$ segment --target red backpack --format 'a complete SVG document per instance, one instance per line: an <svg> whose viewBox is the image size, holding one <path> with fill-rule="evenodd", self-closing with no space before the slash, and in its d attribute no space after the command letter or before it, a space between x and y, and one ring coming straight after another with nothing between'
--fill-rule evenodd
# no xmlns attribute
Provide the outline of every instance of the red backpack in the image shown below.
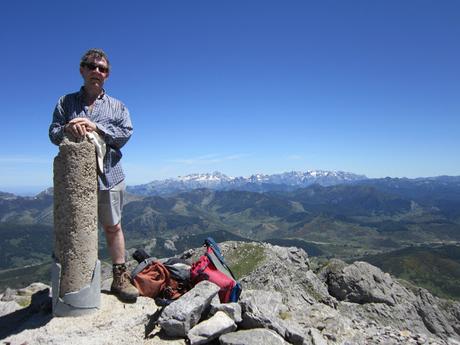
<svg viewBox="0 0 460 345"><path fill-rule="evenodd" d="M233 302L237 302L242 290L241 284L237 282L232 272L225 262L222 254L216 242L211 238L205 239L206 253L199 258L196 262L192 264L190 274L191 281L193 285L204 280L208 280L214 283L220 287L219 298L221 303Z"/></svg>

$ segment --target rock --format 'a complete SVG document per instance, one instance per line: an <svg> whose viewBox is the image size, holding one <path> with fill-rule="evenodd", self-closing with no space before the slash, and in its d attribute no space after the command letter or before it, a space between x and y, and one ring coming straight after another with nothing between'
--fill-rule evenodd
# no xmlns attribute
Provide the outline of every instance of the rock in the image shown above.
<svg viewBox="0 0 460 345"><path fill-rule="evenodd" d="M211 303L211 306L210 315L213 315L219 311L223 311L225 313L236 323L240 323L242 320L242 310L240 304L236 303L221 303L215 304Z"/></svg>
<svg viewBox="0 0 460 345"><path fill-rule="evenodd" d="M380 328L389 327L395 331L395 333L401 330L408 329L414 332L424 333L429 334L429 332L418 314L414 305L409 302L405 303L403 302L393 306L382 303L374 303L360 304L345 302L341 302L338 308L341 315L347 315L350 319L362 322L359 326L359 328L373 328L378 332ZM372 326L368 324L370 320L376 323Z"/></svg>
<svg viewBox="0 0 460 345"><path fill-rule="evenodd" d="M30 298L30 302L29 307L31 310L31 312L47 312L52 310L52 305L51 292L50 288L46 288L33 293L33 294ZM47 285L42 284L45 286Z"/></svg>
<svg viewBox="0 0 460 345"><path fill-rule="evenodd" d="M210 305L211 309L216 306L221 304L220 299L218 295L216 295L216 297L215 295L211 301Z"/></svg>
<svg viewBox="0 0 460 345"><path fill-rule="evenodd" d="M51 312L51 301L50 290L47 285L39 283L34 283L27 287L16 291L12 290L8 292L10 301L6 302L0 302L0 330L0 338L8 336L11 332L25 324L34 316L39 313L48 317Z"/></svg>
<svg viewBox="0 0 460 345"><path fill-rule="evenodd" d="M309 330L309 334L311 335L313 345L327 345L327 341L325 340L321 334L318 329L312 328Z"/></svg>
<svg viewBox="0 0 460 345"><path fill-rule="evenodd" d="M337 302L329 293L327 289L327 285L319 279L310 269L310 265L307 253L301 249L293 247L288 248L276 246L272 246L268 244L261 244L264 250L266 259L248 275L240 280L245 288L261 290L276 291L280 292L285 296L291 296L293 300L302 300L312 304L319 302L323 302L331 306L335 305Z"/></svg>
<svg viewBox="0 0 460 345"><path fill-rule="evenodd" d="M11 329L1 343L13 345L29 344L44 345L99 345L146 344L145 335L145 328L149 321L149 315L153 314L157 309L153 299L140 296L135 304L122 304L114 295L101 294L101 306L99 311L79 317L52 317L51 312L45 313L41 312L29 313L25 319L15 325L15 329ZM174 344L185 345L185 341L181 341ZM163 344L158 341L153 344ZM2 324L0 330L4 329Z"/></svg>
<svg viewBox="0 0 460 345"><path fill-rule="evenodd" d="M439 308L438 304L439 304L438 300L425 289L419 288L416 296L418 297L415 303L415 307L418 313L422 319L427 329L431 332L439 336L447 337L451 336L455 336L459 334L452 328L443 312Z"/></svg>
<svg viewBox="0 0 460 345"><path fill-rule="evenodd" d="M393 280L390 275L381 271L380 269L365 262L357 262L344 267L341 265L329 265L326 275L326 279L329 293L339 300L362 304L367 303L384 303L392 306L396 305L399 301L404 301L411 297L407 290Z"/></svg>
<svg viewBox="0 0 460 345"><path fill-rule="evenodd" d="M348 315L342 314L337 310L321 303L317 303L307 307L300 306L296 309L290 310L283 324L287 327L287 331L295 330L295 324L301 333L297 336L301 336L303 341L311 341L310 328L321 330L322 336L334 343L342 344L347 341L352 341L353 345L359 343L359 340L363 340L363 336L360 331L353 329L353 325ZM287 333L285 339L292 343L300 344L300 340L294 341L297 338L289 337Z"/></svg>
<svg viewBox="0 0 460 345"><path fill-rule="evenodd" d="M219 288L212 283L203 282L163 310L159 326L155 327L160 312L151 299L140 297L136 304L123 304L111 295L102 294L102 306L99 312L78 318L52 318L46 308L48 293L46 289L31 294L32 288L23 291L7 290L1 296L0 308L13 311L0 318L0 336L12 345L28 344L60 344L64 345L133 343L148 345L184 345L186 333L193 344L209 342L214 345L219 341L223 344L280 344L305 345L320 344L343 345L391 344L436 345L460 345L460 303L435 297L425 290L414 288L407 289L398 282L371 265L363 263L347 264L339 260L332 260L316 274L310 266L305 252L292 248L284 248L261 243L252 243L250 247L260 254L253 271L245 276L240 303L221 304L217 295ZM227 322L238 326L237 331L220 335L219 340L214 339ZM16 300L32 295L29 307L17 310ZM228 242L220 248L237 251L242 248L235 242ZM186 252L190 259L202 255L202 249ZM228 255L235 261L238 255ZM230 322L223 312L235 321ZM331 293L341 297L336 299Z"/></svg>
<svg viewBox="0 0 460 345"><path fill-rule="evenodd" d="M308 254L302 249L295 247L283 247L274 245L272 248L273 252L276 253L279 259L295 266L308 269L309 265Z"/></svg>
<svg viewBox="0 0 460 345"><path fill-rule="evenodd" d="M274 332L266 329L253 329L251 330L243 330L235 332L222 335L219 339L221 345L283 345L287 345L283 338Z"/></svg>
<svg viewBox="0 0 460 345"><path fill-rule="evenodd" d="M460 302L456 301L444 300L439 300L440 309L443 311L446 316L447 320L448 318L449 323L457 334L460 334Z"/></svg>
<svg viewBox="0 0 460 345"><path fill-rule="evenodd" d="M271 292L259 290L247 290L242 293L240 304L243 311L241 327L246 329L255 328L266 328L274 330L284 338L285 332L285 327L280 322L279 315L287 310L282 299L282 295L278 292Z"/></svg>
<svg viewBox="0 0 460 345"><path fill-rule="evenodd" d="M14 301L23 307L30 305L32 301L32 297L35 296L34 301L35 307L41 308L38 306L49 302L47 296L49 295L50 289L48 285L41 283L33 283L28 286L24 288L16 290L11 289L7 288L2 297L2 301ZM38 295L37 292L42 292ZM41 300L38 300L40 296Z"/></svg>
<svg viewBox="0 0 460 345"><path fill-rule="evenodd" d="M320 280L327 284L329 279L329 275L333 272L341 272L347 265L348 264L343 261L338 259L331 259L327 262L328 263L318 270L316 274Z"/></svg>
<svg viewBox="0 0 460 345"><path fill-rule="evenodd" d="M164 248L171 251L177 251L177 247L176 249L175 244L172 240L166 240L164 243Z"/></svg>
<svg viewBox="0 0 460 345"><path fill-rule="evenodd" d="M1 317L8 314L13 313L13 312L22 308L16 301L12 300L13 301L5 301L7 302L0 301L0 317Z"/></svg>
<svg viewBox="0 0 460 345"><path fill-rule="evenodd" d="M213 297L208 308L204 311L208 316L210 316L214 315L217 310L214 308L222 303L220 301L219 295L217 295ZM211 312L214 310L214 313Z"/></svg>
<svg viewBox="0 0 460 345"><path fill-rule="evenodd" d="M196 285L193 289L189 291L166 307L159 318L158 322L164 332L171 337L185 337L189 331L191 329L198 323L202 316L202 312L207 308L208 308L213 297L217 294L220 289L218 286L208 281L202 281Z"/></svg>
<svg viewBox="0 0 460 345"><path fill-rule="evenodd" d="M284 338L291 344L298 345L311 345L310 339L306 330L298 323L294 321L290 320L282 320L282 323L285 327L285 334Z"/></svg>
<svg viewBox="0 0 460 345"><path fill-rule="evenodd" d="M305 275L302 279L300 284L308 293L308 295L313 297L313 303L317 301L333 307L337 306L337 300L329 294L327 285L319 279L317 275L312 272L314 271L308 270Z"/></svg>
<svg viewBox="0 0 460 345"><path fill-rule="evenodd" d="M7 302L8 301L14 301L17 291L13 289L9 288L7 288L2 295L1 301Z"/></svg>
<svg viewBox="0 0 460 345"><path fill-rule="evenodd" d="M243 313L242 318L243 320L240 325L242 329L259 328L266 328L274 331L289 342L296 345L302 345L308 338L307 333L303 331L301 327L296 323L283 320L288 314L288 309L283 302L282 294L276 292L272 292L260 290L247 290L242 293L240 303Z"/></svg>
<svg viewBox="0 0 460 345"><path fill-rule="evenodd" d="M197 325L190 330L187 335L190 341L190 345L195 345L204 344L209 342L223 334L235 331L237 327L235 323L227 314L222 311L217 311L217 313L209 319L202 322Z"/></svg>

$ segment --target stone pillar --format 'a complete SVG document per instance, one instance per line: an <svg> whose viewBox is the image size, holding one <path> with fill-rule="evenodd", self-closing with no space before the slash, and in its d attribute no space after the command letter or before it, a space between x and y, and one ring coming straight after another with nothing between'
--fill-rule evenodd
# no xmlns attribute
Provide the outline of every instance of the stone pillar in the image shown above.
<svg viewBox="0 0 460 345"><path fill-rule="evenodd" d="M54 257L55 261L52 268L53 314L57 316L72 316L84 314L96 310L100 304L100 263L98 259L97 195L97 176L96 157L94 145L86 140L79 142L73 142L65 138L59 147L59 152L54 161Z"/></svg>

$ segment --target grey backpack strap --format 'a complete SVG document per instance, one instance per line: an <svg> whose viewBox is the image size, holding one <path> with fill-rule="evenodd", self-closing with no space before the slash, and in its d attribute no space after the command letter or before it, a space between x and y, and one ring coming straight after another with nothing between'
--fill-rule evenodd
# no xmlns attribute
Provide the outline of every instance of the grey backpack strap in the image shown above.
<svg viewBox="0 0 460 345"><path fill-rule="evenodd" d="M224 263L220 260L214 252L208 252L204 255L206 255L216 268L217 269L223 273L228 277L236 281L235 277L229 267Z"/></svg>
<svg viewBox="0 0 460 345"><path fill-rule="evenodd" d="M131 273L131 279L133 279L146 267L150 265L152 262L157 261L154 257L151 257L144 260L136 266L136 267Z"/></svg>
<svg viewBox="0 0 460 345"><path fill-rule="evenodd" d="M190 279L190 272L191 266L187 264L177 263L172 265L166 264L164 264L164 265L170 273L172 278L173 278L179 281L189 281Z"/></svg>

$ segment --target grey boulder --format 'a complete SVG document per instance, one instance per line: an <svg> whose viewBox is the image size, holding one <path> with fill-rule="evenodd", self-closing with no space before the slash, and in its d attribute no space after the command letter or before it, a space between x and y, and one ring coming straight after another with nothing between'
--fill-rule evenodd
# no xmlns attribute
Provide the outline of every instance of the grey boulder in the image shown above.
<svg viewBox="0 0 460 345"><path fill-rule="evenodd" d="M216 285L208 281L202 281L196 285L193 289L184 294L181 298L173 302L164 309L158 321L158 323L166 334L171 337L185 337L189 331L191 329L200 321L203 311L208 308L213 297L219 292L220 288Z"/></svg>
<svg viewBox="0 0 460 345"><path fill-rule="evenodd" d="M235 323L227 314L222 311L218 311L216 314L209 319L202 322L197 325L191 329L188 333L188 339L190 340L190 344L193 345L205 344L217 338L223 334L235 331L237 327Z"/></svg>
<svg viewBox="0 0 460 345"><path fill-rule="evenodd" d="M243 330L235 332L222 335L219 339L221 345L285 345L289 344L283 340L283 338L274 332L266 329L253 329L249 330Z"/></svg>
<svg viewBox="0 0 460 345"><path fill-rule="evenodd" d="M393 280L389 274L381 271L380 269L365 262L355 262L352 264L344 267L339 264L334 264L335 260L331 260L331 264L327 266L325 274L327 281L329 293L339 300L361 304L370 303L383 303L392 306L396 305L399 301L405 301L411 297L407 290Z"/></svg>
<svg viewBox="0 0 460 345"><path fill-rule="evenodd" d="M219 311L221 311L225 313L236 323L240 323L242 320L242 311L241 306L237 303L233 302L235 303L216 303L218 304L211 303L211 307L210 314L213 315L217 313Z"/></svg>

